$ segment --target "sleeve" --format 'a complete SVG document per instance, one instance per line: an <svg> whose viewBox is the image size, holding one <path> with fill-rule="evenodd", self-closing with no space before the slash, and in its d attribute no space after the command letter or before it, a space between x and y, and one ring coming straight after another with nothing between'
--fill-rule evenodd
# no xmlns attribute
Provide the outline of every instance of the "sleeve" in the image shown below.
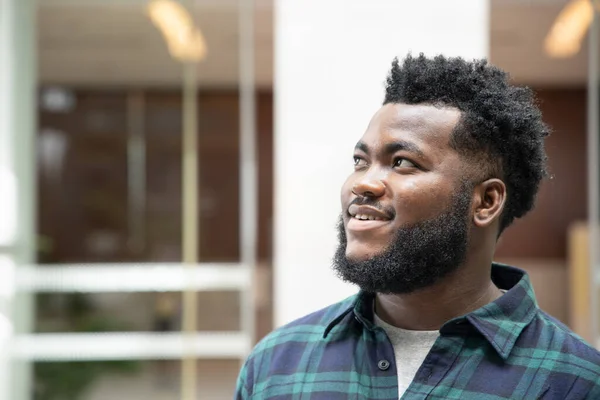
<svg viewBox="0 0 600 400"><path fill-rule="evenodd" d="M243 365L240 371L237 381L235 393L234 400L244 400L251 399L252 395L251 396L251 391L248 386L248 368L249 358Z"/></svg>
<svg viewBox="0 0 600 400"><path fill-rule="evenodd" d="M581 398L587 400L596 399L600 399L600 374L596 376L596 381L589 391L586 396L582 396Z"/></svg>

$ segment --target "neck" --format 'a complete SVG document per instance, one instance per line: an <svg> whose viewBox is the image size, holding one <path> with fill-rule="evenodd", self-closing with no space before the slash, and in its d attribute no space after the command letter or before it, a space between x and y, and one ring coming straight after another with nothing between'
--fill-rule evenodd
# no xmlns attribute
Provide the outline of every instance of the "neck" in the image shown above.
<svg viewBox="0 0 600 400"><path fill-rule="evenodd" d="M409 294L377 294L375 307L378 316L387 323L400 328L411 330L438 330L447 321L473 311L497 299L503 293L491 282L490 273L491 258L486 266L481 263L467 263L461 266L452 274L441 281L431 286Z"/></svg>

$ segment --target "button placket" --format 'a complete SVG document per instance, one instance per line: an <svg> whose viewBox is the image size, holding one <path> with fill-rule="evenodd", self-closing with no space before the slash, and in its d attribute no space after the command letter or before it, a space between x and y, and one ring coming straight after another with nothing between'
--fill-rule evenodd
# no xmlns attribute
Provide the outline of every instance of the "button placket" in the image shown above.
<svg viewBox="0 0 600 400"><path fill-rule="evenodd" d="M383 359L378 361L378 368L383 371L384 371L388 370L390 366L390 362L387 360Z"/></svg>

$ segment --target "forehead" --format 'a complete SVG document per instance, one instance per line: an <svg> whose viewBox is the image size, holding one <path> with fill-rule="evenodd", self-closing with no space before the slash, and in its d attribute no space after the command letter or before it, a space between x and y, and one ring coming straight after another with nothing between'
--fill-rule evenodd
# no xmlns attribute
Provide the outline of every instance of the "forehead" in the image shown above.
<svg viewBox="0 0 600 400"><path fill-rule="evenodd" d="M439 107L424 104L412 105L397 103L389 103L380 108L371 120L362 140L372 146L382 145L395 140L408 140L441 150L449 147L449 142L452 131L460 119L461 113L457 108Z"/></svg>

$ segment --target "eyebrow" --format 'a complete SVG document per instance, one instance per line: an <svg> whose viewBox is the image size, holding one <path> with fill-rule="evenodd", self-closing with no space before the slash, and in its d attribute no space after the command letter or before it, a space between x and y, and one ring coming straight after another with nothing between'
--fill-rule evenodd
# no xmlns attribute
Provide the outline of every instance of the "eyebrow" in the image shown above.
<svg viewBox="0 0 600 400"><path fill-rule="evenodd" d="M388 144L384 146L384 154L392 154L398 151L404 150L415 154L420 157L424 157L423 151L414 143L401 140ZM370 149L368 145L362 141L360 141L356 144L355 149L360 150L367 154L370 154Z"/></svg>

